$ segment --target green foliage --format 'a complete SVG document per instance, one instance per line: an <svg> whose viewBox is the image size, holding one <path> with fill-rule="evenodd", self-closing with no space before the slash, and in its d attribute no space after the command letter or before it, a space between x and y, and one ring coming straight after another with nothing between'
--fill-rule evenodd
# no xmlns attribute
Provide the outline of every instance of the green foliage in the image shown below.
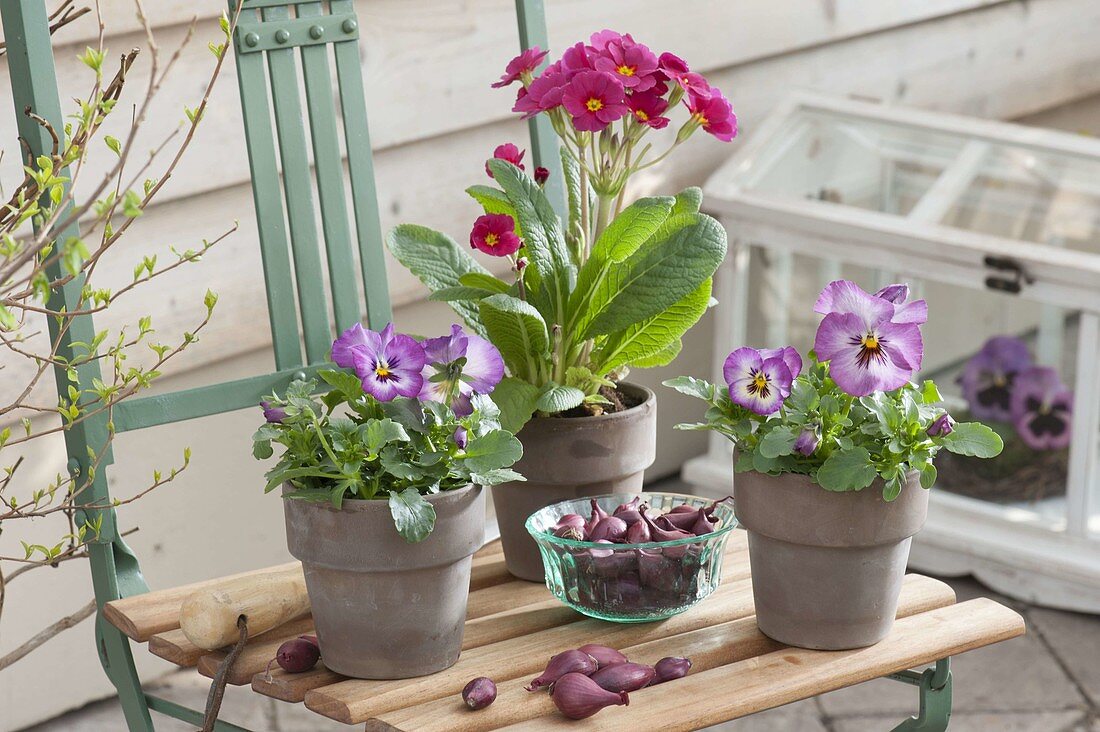
<svg viewBox="0 0 1100 732"><path fill-rule="evenodd" d="M725 231L717 221L700 213L701 191L689 188L675 197L642 197L596 227L585 227L581 209L610 211L611 201L592 190L577 161L563 154L564 181L569 201L568 225L564 227L540 187L515 166L501 159L487 162L499 188L478 184L466 190L488 212L512 216L525 244L518 254L529 261L525 269L512 268L513 284L490 275L449 238L421 227L401 225L391 233L388 242L395 256L432 290L432 299L447 301L468 323L497 346L514 381L505 380L493 395L502 404L504 422L515 431L533 414L556 414L579 406L606 403L597 391L620 380L630 368L666 365L681 351L681 338L711 304L711 277L726 253Z"/></svg>
<svg viewBox="0 0 1100 732"><path fill-rule="evenodd" d="M253 434L253 456L266 460L274 455L273 443L284 448L276 463L267 473L267 492L286 484L288 499L327 502L339 509L345 499L387 499L398 532L409 542L422 541L432 530L436 516L426 496L476 483L486 485L524 479L509 469L522 455L522 446L512 433L500 427L501 412L491 398L479 395L473 396L474 413L459 418L444 404L400 397L384 404L364 394L357 376L346 371L329 369L317 373L330 389L320 398L313 396L319 384L314 380L292 382L283 396L273 395L266 400L270 408L283 410L282 421L265 423ZM454 434L460 427L467 431L466 447L460 447Z"/></svg>
<svg viewBox="0 0 1100 732"><path fill-rule="evenodd" d="M712 430L724 435L735 444L738 457L734 468L739 472L753 471L771 474L795 473L807 475L824 489L832 491L859 491L881 480L883 495L888 502L896 499L912 474L918 476L923 488L932 488L937 476L934 460L940 450L978 457L992 457L999 454L1004 444L992 429L977 423L961 423L948 436L929 436L928 429L944 411L939 404L942 398L934 383L908 384L894 391L857 398L842 392L828 374L828 365L811 359L802 374L793 381L791 393L777 414L761 416L732 403L726 389L692 377L679 377L663 383L683 394L703 400L708 406L702 423L677 425L677 429ZM820 435L820 443L810 456L794 451L795 441L805 430Z"/></svg>

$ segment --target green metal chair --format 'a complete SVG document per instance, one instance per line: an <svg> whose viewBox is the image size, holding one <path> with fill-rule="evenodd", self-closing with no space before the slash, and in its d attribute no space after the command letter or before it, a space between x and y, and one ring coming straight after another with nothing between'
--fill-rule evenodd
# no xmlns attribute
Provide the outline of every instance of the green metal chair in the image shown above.
<svg viewBox="0 0 1100 732"><path fill-rule="evenodd" d="M325 361L334 334L360 321L365 312L370 327L380 328L391 318L358 42L359 21L349 0L314 1L282 0L243 0L234 46L263 263L276 372L167 394L132 399L117 406L113 418L117 433L257 406L262 396L312 372ZM96 509L103 514L102 533L89 550L94 590L100 610L96 619L96 645L103 668L116 688L130 730L153 730L150 709L198 725L203 713L144 692L136 671L128 638L102 618L104 603L149 591L136 557L119 535L114 510ZM2 0L0 7L7 46L10 77L19 132L36 156L51 149L46 132L21 112L28 107L60 129L63 122L44 1ZM65 433L69 470L78 475L87 468L89 446L103 445L109 432L105 416L81 422ZM547 45L543 0L516 0L521 46ZM544 118L531 123L531 146L535 164L560 169L555 135ZM95 331L91 316L76 319L61 340L60 356L69 356L74 342L90 342ZM110 505L106 473L101 469L82 496L83 505ZM53 306L76 303L83 284L77 279L58 292ZM345 172L338 139L338 109L342 121L351 197L345 198ZM80 384L87 387L100 373L94 361L79 369ZM357 248L366 298L361 304L354 262ZM55 377L61 391L68 388L67 375L60 369ZM318 198L322 237L315 223L314 190ZM218 730L242 730L237 726L219 721ZM559 189L550 193L559 202L564 198ZM111 455L104 455L102 465L111 465Z"/></svg>

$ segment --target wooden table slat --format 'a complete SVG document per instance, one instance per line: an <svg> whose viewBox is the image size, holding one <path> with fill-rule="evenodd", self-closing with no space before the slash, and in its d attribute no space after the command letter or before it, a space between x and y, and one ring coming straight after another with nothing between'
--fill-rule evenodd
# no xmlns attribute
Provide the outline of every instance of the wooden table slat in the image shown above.
<svg viewBox="0 0 1100 732"><path fill-rule="evenodd" d="M366 732L382 732L395 729L423 732L486 732L557 712L547 693L528 693L524 688L530 676L498 683L498 697L493 705L475 714L468 712L457 694L396 710L367 721ZM785 648L758 630L753 615L744 618L670 637L620 648L633 662L652 664L667 656L689 657L693 663L692 674ZM954 604L954 591L943 582L918 575L907 575L899 601L898 618L905 617Z"/></svg>
<svg viewBox="0 0 1100 732"><path fill-rule="evenodd" d="M586 720L574 721L555 714L504 728L511 732L532 732L566 730L573 732L634 732L657 729L667 732L688 732L915 667L1025 634L1024 620L1018 613L989 599L981 598L917 614L898 621L890 635L878 644L860 650L827 652L787 648L684 677L674 682L634 692L629 706L610 708ZM687 699L706 703L685 704Z"/></svg>

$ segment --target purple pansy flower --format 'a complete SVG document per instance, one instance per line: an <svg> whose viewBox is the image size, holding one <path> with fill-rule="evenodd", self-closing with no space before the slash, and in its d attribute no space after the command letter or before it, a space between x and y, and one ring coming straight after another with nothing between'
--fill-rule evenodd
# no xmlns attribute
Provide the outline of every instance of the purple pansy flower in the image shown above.
<svg viewBox="0 0 1100 732"><path fill-rule="evenodd" d="M1014 381L1019 373L1032 366L1032 357L1026 344L1018 338L1006 336L998 336L988 339L979 351L966 364L959 380L971 413L978 419L1007 421L1012 418L1012 397Z"/></svg>
<svg viewBox="0 0 1100 732"><path fill-rule="evenodd" d="M789 396L793 377L787 364L781 355L764 358L763 352L750 347L742 347L732 352L725 361L723 372L728 385L730 398L734 403L760 415L767 415L778 411L786 397Z"/></svg>
<svg viewBox="0 0 1100 732"><path fill-rule="evenodd" d="M843 391L854 396L866 396L878 391L889 391L903 386L920 367L923 355L923 343L918 323L908 320L908 314L919 312L921 300L903 307L910 307L900 317L897 312L904 309L885 299L869 294L850 281L840 280L831 283L823 290L815 306L815 312L825 315L816 333L814 348L819 359L830 362L830 374Z"/></svg>
<svg viewBox="0 0 1100 732"><path fill-rule="evenodd" d="M260 402L261 407L266 421L270 423L281 423L283 419L287 416L285 409L281 407L272 405L271 403L265 400Z"/></svg>
<svg viewBox="0 0 1100 732"><path fill-rule="evenodd" d="M781 358L787 366L792 380L798 377L801 372L803 364L802 358L796 349L790 346L772 349L760 349L761 358L766 361L775 358Z"/></svg>
<svg viewBox="0 0 1100 732"><path fill-rule="evenodd" d="M801 431L793 446L794 452L804 456L810 456L815 452L820 443L820 436L816 428L807 427Z"/></svg>
<svg viewBox="0 0 1100 732"><path fill-rule="evenodd" d="M450 335L424 340L423 347L427 361L423 371L423 384L419 394L419 399L448 402L457 416L464 416L473 412L470 398L473 393L490 394L504 376L504 363L499 351L489 341L476 335L465 333L460 325L454 324Z"/></svg>
<svg viewBox="0 0 1100 732"><path fill-rule="evenodd" d="M459 426L453 434L453 438L457 447L461 450L465 449L468 443L468 434L466 428Z"/></svg>
<svg viewBox="0 0 1100 732"><path fill-rule="evenodd" d="M893 284L885 287L876 292L874 296L888 301L895 305L895 311L894 322L922 324L928 321L928 309L926 300L908 301L910 292L908 284Z"/></svg>
<svg viewBox="0 0 1100 732"><path fill-rule="evenodd" d="M929 436L936 437L944 437L950 434L954 431L955 422L951 416L946 411L933 421L926 431Z"/></svg>
<svg viewBox="0 0 1100 732"><path fill-rule="evenodd" d="M354 370L361 380L364 391L380 401L390 401L398 396L411 397L418 395L423 383L422 371L425 361L425 353L420 344L410 336L395 332L393 324L388 324L380 333L364 328L357 323L342 334L333 344L332 359L337 365Z"/></svg>
<svg viewBox="0 0 1100 732"><path fill-rule="evenodd" d="M1056 371L1049 367L1031 367L1019 373L1013 386L1011 397L1012 418L1016 429L1023 442L1033 449L1063 449L1069 446L1072 434L1072 393L1061 381Z"/></svg>

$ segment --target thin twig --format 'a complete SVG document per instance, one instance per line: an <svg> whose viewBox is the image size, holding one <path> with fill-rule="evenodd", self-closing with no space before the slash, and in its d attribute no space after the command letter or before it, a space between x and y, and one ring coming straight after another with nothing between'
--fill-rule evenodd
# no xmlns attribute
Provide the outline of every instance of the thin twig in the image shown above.
<svg viewBox="0 0 1100 732"><path fill-rule="evenodd" d="M4 656L0 658L0 671L18 661L60 633L76 625L94 613L97 608L97 603L94 598L78 611L57 621L44 629Z"/></svg>

